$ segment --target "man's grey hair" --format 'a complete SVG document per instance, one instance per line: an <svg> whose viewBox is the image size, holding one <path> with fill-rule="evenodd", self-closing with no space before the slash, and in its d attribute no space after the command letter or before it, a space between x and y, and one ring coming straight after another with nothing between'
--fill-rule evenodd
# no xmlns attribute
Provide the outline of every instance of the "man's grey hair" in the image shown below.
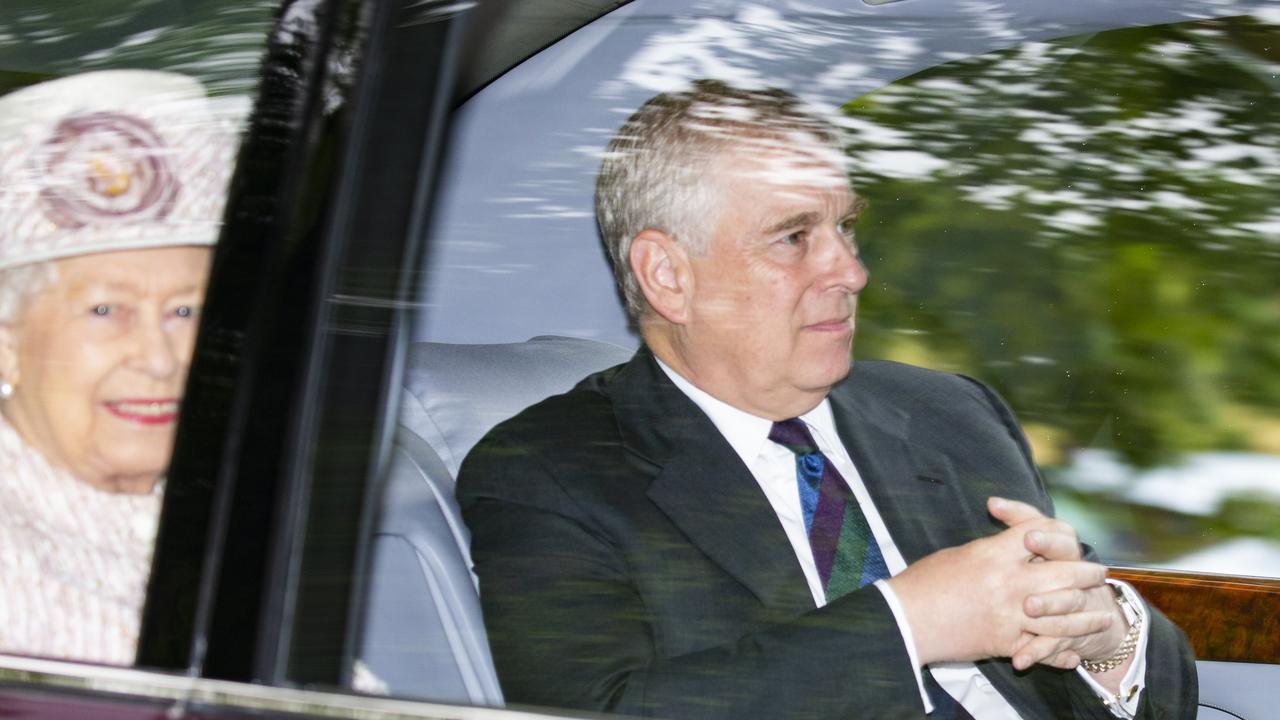
<svg viewBox="0 0 1280 720"><path fill-rule="evenodd" d="M18 322L30 302L33 298L56 282L57 268L52 262L44 261L0 270L0 323L11 324Z"/></svg>
<svg viewBox="0 0 1280 720"><path fill-rule="evenodd" d="M706 252L710 241L708 229L718 219L714 206L714 160L736 145L761 145L783 148L815 140L841 154L841 133L832 123L805 109L798 97L781 89L743 90L715 80L698 80L687 91L658 94L633 113L609 143L597 179L595 198L597 222L630 315L639 319L648 308L628 258L633 237L645 230L656 230L675 238L697 255Z"/></svg>

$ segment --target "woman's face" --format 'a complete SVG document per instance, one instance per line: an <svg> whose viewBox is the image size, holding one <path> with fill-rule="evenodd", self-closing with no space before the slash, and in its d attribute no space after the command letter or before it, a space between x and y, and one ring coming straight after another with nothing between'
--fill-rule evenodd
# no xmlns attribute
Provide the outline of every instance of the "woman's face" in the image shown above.
<svg viewBox="0 0 1280 720"><path fill-rule="evenodd" d="M57 282L33 298L15 324L8 328L5 378L14 385L14 393L4 405L3 412L26 441L52 462L92 485L114 492L148 493L168 465L178 409L186 379L211 253L210 248L184 246L93 254L56 261Z"/></svg>

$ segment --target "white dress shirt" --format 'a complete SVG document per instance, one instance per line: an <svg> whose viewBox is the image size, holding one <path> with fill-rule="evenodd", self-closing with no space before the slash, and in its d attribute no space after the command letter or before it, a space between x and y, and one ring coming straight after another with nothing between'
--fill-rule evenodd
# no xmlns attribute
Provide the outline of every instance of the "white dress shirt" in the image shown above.
<svg viewBox="0 0 1280 720"><path fill-rule="evenodd" d="M760 486L778 518L799 561L817 608L826 605L826 598L807 535L796 480L795 457L790 450L767 439L773 423L735 408L703 392L660 360L658 364L678 388L705 413L742 460ZM822 452L835 465L861 507L891 575L901 573L907 566L869 495L854 464L837 435L829 402L825 398L815 409L801 416ZM930 663L929 668L935 680L977 720L1017 720L1018 714L972 662ZM1128 584L1109 581L1122 589L1144 618L1136 655L1122 682L1120 697L1114 696L1094 680L1082 667L1077 669L1108 709L1118 718L1134 718L1145 678L1145 648L1147 641L1146 607ZM875 582L895 617L911 661L926 714L934 711L923 683L914 637L899 599L886 581Z"/></svg>

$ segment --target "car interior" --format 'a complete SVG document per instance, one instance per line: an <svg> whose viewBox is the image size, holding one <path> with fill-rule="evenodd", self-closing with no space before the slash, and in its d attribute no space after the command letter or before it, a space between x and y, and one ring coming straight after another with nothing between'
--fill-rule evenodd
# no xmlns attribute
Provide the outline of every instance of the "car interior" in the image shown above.
<svg viewBox="0 0 1280 720"><path fill-rule="evenodd" d="M474 92L459 110L440 208L432 229L433 240L421 300L429 310L419 315L415 337L428 343L415 346L411 368L425 361L420 349L453 347L482 358L491 347L496 368L530 334L550 334L589 338L632 349L637 342L624 317L593 223L591 186L600 149L626 111L671 82L717 72L755 82L767 76L821 105L838 106L888 83L955 58L973 57L1023 42L1089 35L1112 28L1185 21L1205 14L1189 3L1087 4L1068 7L1050 2L1024 2L1015 15L975 6L949 11L936 1L869 6L821 1L808 4L812 12L783 17L761 10L753 16L726 14L698 20L682 17L679 2L631 2L571 34ZM1275 666L1202 661L1200 718L1265 717L1270 705L1266 690L1277 678ZM447 470L470 443L444 441L453 432L474 442L483 432L478 415L455 415L469 424L464 432L433 426L416 434L437 449ZM567 387L590 369L620 361L608 353L598 361L585 360L547 392ZM495 401L488 384L506 388L514 379L491 380L466 401L487 408ZM541 396L532 392L490 418L495 422ZM801 49L788 39L800 35L813 37L820 50ZM711 42L712 49L662 55L666 46L695 47ZM858 57L841 77L830 57ZM544 370L529 354L531 364L516 371L513 378ZM406 406L423 403L406 382ZM401 439L413 409L402 412ZM949 14L951 23L934 23L938 14ZM457 372L476 372L475 362ZM457 402L436 398L437 406ZM747 46L761 51L737 54ZM1230 12L1249 12L1243 4Z"/></svg>
<svg viewBox="0 0 1280 720"><path fill-rule="evenodd" d="M567 391L586 375L626 361L631 352L615 345L579 338L539 336L522 343L480 345L417 343L409 350L403 385L403 401L390 465L385 476L377 530L373 540L371 577L359 657L391 694L466 704L501 706L502 698L489 652L470 563L468 535L454 497L454 481L464 456L491 427L546 397Z"/></svg>
<svg viewBox="0 0 1280 720"><path fill-rule="evenodd" d="M454 480L463 458L490 428L546 397L567 391L586 375L626 361L631 351L609 343L561 336L539 336L522 343L474 344L417 343L410 349L403 384L403 404L381 500L358 656L389 694L462 704L502 706L502 696L488 647L469 555L468 535L454 497ZM1266 695L1275 666L1200 661L1200 720L1265 717L1271 702Z"/></svg>

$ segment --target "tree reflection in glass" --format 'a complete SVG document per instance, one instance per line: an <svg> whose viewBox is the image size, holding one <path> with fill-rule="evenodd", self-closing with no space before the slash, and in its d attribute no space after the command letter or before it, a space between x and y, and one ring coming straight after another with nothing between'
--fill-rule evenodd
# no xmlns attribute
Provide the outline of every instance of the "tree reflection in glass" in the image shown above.
<svg viewBox="0 0 1280 720"><path fill-rule="evenodd" d="M1191 552L1234 539L1235 571L1280 576L1280 332L1280 218L1274 189L1280 178L1280 28L1274 18L1250 17L1121 30L1014 48L936 67L846 104L855 186L872 201L859 233L873 277L860 322L859 355L902 359L977 375L999 387L1021 416L1061 507L1109 560L1213 569L1222 558L1184 558Z"/></svg>

